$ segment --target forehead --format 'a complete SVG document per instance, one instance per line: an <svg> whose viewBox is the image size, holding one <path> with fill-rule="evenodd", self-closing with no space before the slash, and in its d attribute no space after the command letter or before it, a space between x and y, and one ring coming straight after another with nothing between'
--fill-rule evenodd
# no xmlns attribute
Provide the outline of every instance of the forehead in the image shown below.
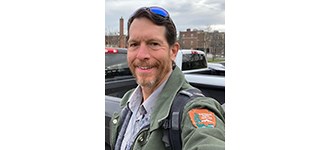
<svg viewBox="0 0 330 150"><path fill-rule="evenodd" d="M165 39L165 32L166 30L164 26L160 26L153 23L153 22L146 18L135 18L131 24L129 30L129 39L134 38L153 38L160 38Z"/></svg>

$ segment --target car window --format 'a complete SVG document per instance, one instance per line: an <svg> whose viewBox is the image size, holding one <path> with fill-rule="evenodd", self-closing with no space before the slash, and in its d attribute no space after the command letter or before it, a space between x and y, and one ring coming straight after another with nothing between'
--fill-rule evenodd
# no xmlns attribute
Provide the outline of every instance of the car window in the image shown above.
<svg viewBox="0 0 330 150"><path fill-rule="evenodd" d="M105 54L105 66L106 78L109 78L117 76L131 75L131 73L128 66L127 59L127 55L123 53L119 53L113 54L109 53L111 54Z"/></svg>
<svg viewBox="0 0 330 150"><path fill-rule="evenodd" d="M198 69L203 68L207 68L207 63L204 55L202 54L183 54L182 70L184 71L185 70Z"/></svg>

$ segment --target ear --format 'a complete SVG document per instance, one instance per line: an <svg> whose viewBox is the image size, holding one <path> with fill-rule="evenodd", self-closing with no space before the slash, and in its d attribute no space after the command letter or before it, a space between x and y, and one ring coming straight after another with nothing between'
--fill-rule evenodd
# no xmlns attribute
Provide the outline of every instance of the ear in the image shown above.
<svg viewBox="0 0 330 150"><path fill-rule="evenodd" d="M176 42L172 45L174 46L171 46L170 50L170 54L172 61L175 61L176 57L177 54L179 49L180 49L180 46L178 42Z"/></svg>

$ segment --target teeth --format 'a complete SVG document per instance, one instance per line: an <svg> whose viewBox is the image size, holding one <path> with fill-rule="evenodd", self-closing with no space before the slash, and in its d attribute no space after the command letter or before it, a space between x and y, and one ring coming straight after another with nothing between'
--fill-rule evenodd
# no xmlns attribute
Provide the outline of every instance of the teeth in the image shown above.
<svg viewBox="0 0 330 150"><path fill-rule="evenodd" d="M144 70L149 69L151 68L149 67L138 67Z"/></svg>

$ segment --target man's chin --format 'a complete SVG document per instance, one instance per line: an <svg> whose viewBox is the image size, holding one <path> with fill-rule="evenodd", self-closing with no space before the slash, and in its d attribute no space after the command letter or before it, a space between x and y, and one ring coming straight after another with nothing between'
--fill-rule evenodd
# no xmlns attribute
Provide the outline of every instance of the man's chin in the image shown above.
<svg viewBox="0 0 330 150"><path fill-rule="evenodd" d="M151 88L155 85L155 81L145 80L137 80L137 82L140 86L144 87Z"/></svg>

